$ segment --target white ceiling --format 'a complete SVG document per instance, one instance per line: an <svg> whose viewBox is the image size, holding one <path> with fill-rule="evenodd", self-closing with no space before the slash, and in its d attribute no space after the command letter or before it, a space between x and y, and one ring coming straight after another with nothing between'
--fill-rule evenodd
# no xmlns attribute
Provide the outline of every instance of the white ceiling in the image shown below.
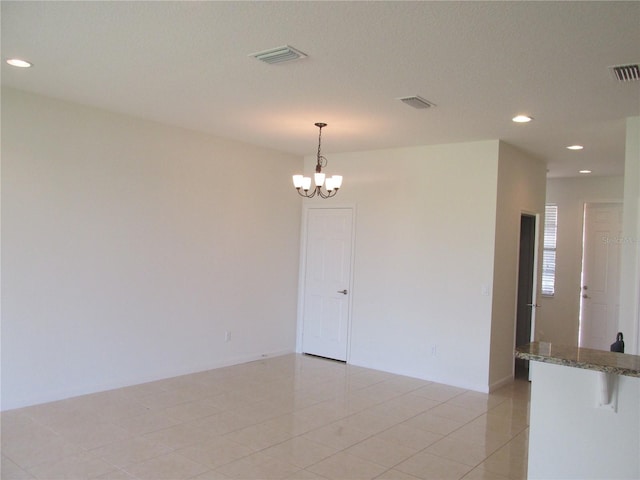
<svg viewBox="0 0 640 480"><path fill-rule="evenodd" d="M640 2L181 2L1 2L2 58L20 57L32 61L33 69L17 69L2 63L2 84L16 88L303 155L315 153L318 120L329 124L323 131L323 153L340 152L500 138L548 162L551 176L575 176L580 168L591 168L596 176L623 174L625 117L640 115L640 82L620 83L613 79L607 66L640 62ZM248 55L287 44L305 52L309 58L278 65L267 65ZM438 105L428 110L414 110L396 99L417 94ZM536 120L526 125L510 122L517 113L531 114ZM564 147L579 142L585 150L573 153Z"/></svg>

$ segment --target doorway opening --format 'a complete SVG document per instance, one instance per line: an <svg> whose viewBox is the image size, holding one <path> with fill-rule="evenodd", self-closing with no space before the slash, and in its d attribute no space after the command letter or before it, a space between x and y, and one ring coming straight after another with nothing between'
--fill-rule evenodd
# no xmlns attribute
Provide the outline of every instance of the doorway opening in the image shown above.
<svg viewBox="0 0 640 480"><path fill-rule="evenodd" d="M516 326L515 343L516 347L530 343L533 338L533 325L536 305L535 300L536 260L536 215L522 214L520 225L520 237L518 271ZM515 358L514 373L515 378L529 378L529 361Z"/></svg>

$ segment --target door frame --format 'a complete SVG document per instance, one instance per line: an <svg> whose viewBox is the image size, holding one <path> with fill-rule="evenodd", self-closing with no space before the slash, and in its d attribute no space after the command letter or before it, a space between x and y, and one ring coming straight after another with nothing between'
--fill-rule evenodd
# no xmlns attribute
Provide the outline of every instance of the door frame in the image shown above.
<svg viewBox="0 0 640 480"><path fill-rule="evenodd" d="M522 216L534 217L535 221L534 236L534 251L533 268L532 291L532 304L537 306L532 307L531 316L531 329L530 342L535 341L536 331L536 316L538 303L537 302L539 290L539 274L541 270L541 263L542 257L540 254L541 213L525 210L521 210L518 219L517 251L518 255L517 266L515 274L515 281L516 285L515 292L514 319L513 342L513 348L515 351L517 340L516 336L518 323L518 295L519 289L520 257L519 253L520 251L521 231L520 229ZM512 377L515 377L515 359L512 363Z"/></svg>
<svg viewBox="0 0 640 480"><path fill-rule="evenodd" d="M349 363L351 350L352 311L353 303L353 285L355 261L355 250L357 209L355 203L347 203L333 204L328 206L320 203L304 202L303 206L300 239L299 267L298 286L297 312L296 333L296 345L295 349L296 353L302 353L302 343L304 327L304 309L307 247L308 235L308 220L310 210L326 210L347 209L351 210L352 216L351 246L350 275L348 288L350 293L348 296L347 313L348 317L347 328L347 342L346 363Z"/></svg>

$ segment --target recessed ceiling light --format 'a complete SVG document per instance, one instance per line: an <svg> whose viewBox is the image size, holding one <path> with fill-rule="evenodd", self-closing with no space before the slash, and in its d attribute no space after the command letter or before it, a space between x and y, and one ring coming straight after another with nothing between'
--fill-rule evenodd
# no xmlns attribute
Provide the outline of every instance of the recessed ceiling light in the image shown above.
<svg viewBox="0 0 640 480"><path fill-rule="evenodd" d="M29 62L21 59L14 58L6 60L6 63L12 66L22 68L28 68L32 66L33 65Z"/></svg>
<svg viewBox="0 0 640 480"><path fill-rule="evenodd" d="M530 122L533 118L529 116L523 115L518 115L512 118L513 123L514 122L519 123L525 123Z"/></svg>
<svg viewBox="0 0 640 480"><path fill-rule="evenodd" d="M580 170L579 173L582 174L589 174L593 172L590 170Z"/></svg>
<svg viewBox="0 0 640 480"><path fill-rule="evenodd" d="M573 145L565 147L570 150L582 150L584 147L581 145Z"/></svg>

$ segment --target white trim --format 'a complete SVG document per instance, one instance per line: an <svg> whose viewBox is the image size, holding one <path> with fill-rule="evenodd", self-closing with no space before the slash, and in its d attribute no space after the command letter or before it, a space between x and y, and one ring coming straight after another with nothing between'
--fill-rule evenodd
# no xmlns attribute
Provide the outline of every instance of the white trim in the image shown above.
<svg viewBox="0 0 640 480"><path fill-rule="evenodd" d="M493 392L506 385L511 384L514 380L514 379L513 375L508 375L501 379L495 382L494 382L490 385L487 393L489 393Z"/></svg>
<svg viewBox="0 0 640 480"><path fill-rule="evenodd" d="M33 396L24 396L19 399L8 404L3 402L1 411L5 411L35 405L96 393L137 385L154 381L164 380L180 376L198 373L225 367L243 364L264 359L286 355L295 353L292 349L270 351L259 354L244 355L220 359L220 360L191 367L172 370L166 374L135 375L119 381L109 381L78 388L64 388Z"/></svg>
<svg viewBox="0 0 640 480"><path fill-rule="evenodd" d="M306 265L307 231L307 227L309 211L315 209L323 210L336 209L348 209L352 211L351 253L350 278L348 287L350 294L348 300L348 310L347 343L346 362L350 364L352 329L353 289L354 283L355 253L355 246L357 209L355 203L343 203L327 205L309 201L305 201L303 205L301 227L299 265L297 310L296 333L296 342L295 353L302 353L302 340L304 326L303 321Z"/></svg>
<svg viewBox="0 0 640 480"><path fill-rule="evenodd" d="M594 199L587 200L585 199L583 203L586 204L588 203L591 204L595 203L596 204L610 203L619 204L624 204L623 200L619 198L615 199L600 199L592 200Z"/></svg>
<svg viewBox="0 0 640 480"><path fill-rule="evenodd" d="M408 373L404 370L400 369L389 368L373 365L368 362L358 362L352 363L350 365L388 373L417 379L432 383L439 383L445 385L482 393L491 393L488 384L478 384L470 382L460 382L447 377ZM509 383L513 381L513 377L509 375L499 382Z"/></svg>

